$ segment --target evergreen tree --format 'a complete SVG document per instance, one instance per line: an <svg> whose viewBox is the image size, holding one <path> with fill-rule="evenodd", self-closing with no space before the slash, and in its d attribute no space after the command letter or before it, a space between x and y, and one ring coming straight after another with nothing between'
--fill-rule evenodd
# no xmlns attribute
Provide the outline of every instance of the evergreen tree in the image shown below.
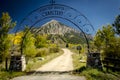
<svg viewBox="0 0 120 80"><path fill-rule="evenodd" d="M0 62L1 62L6 58L9 53L10 45L10 39L8 38L8 34L11 29L15 27L14 26L17 24L14 22L12 22L12 20L8 13L3 13L1 18L0 19Z"/></svg>

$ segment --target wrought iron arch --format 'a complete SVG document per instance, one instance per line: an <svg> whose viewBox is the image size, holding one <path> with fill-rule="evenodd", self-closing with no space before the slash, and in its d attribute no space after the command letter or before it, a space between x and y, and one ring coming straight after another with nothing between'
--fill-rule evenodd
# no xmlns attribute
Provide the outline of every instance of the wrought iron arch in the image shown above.
<svg viewBox="0 0 120 80"><path fill-rule="evenodd" d="M80 12L73 8L69 6L60 4L48 4L50 5L46 5L36 9L31 12L26 16L25 15L25 19L24 17L23 19L20 23L15 32L16 32L22 28L23 27L25 26L23 25L30 25L32 24L28 24L32 22L32 23L37 21L39 19L44 18L48 16L59 16L70 19L71 20L76 23L76 24L81 26L81 27L85 27L86 25L90 25L89 29L90 28L91 28L92 31L94 31L94 27L93 26L87 18L87 17ZM61 10L61 14L58 13L57 15L57 10L55 9L56 10L56 14L50 14L52 15L48 14L49 15L44 15L44 12L47 11L45 12L50 11L55 11L53 10L49 10L50 9L57 8L55 7L62 8L65 10ZM83 25L82 23L82 25L81 24L83 21L79 18L83 18L85 21ZM44 9L48 9L48 10L40 11L39 13L39 10L43 10ZM24 23L27 21L28 23ZM34 15L35 12L36 15ZM89 32L91 30L87 31ZM59 8L58 11L60 10ZM74 21L77 20L76 22Z"/></svg>
<svg viewBox="0 0 120 80"><path fill-rule="evenodd" d="M52 0L51 4L46 5L39 8L35 10L34 10L27 15L20 23L18 27L16 29L15 33L16 33L21 30L23 30L25 25L29 26L31 28L29 29L30 31L32 27L41 21L48 18L60 18L66 20L70 22L78 28L83 34L85 38L87 44L88 52L89 53L90 53L89 48L89 43L87 38L86 33L88 34L92 34L94 32L94 28L90 22L87 18L86 16L85 16L81 13L75 9L69 6L64 5L60 4L57 4L53 1L55 0ZM21 53L23 53L22 46L23 46L23 42L22 40L21 49ZM23 38L23 41L24 39L27 34L27 32L26 32Z"/></svg>

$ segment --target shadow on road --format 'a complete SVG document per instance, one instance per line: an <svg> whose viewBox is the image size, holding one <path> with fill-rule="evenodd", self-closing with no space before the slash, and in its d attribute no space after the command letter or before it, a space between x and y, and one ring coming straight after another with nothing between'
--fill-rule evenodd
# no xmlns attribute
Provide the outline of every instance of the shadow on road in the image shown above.
<svg viewBox="0 0 120 80"><path fill-rule="evenodd" d="M86 70L86 67L84 66L75 70L69 71L33 71L27 72L27 75L32 75L43 74L41 75L48 74L76 74L80 73L85 70Z"/></svg>

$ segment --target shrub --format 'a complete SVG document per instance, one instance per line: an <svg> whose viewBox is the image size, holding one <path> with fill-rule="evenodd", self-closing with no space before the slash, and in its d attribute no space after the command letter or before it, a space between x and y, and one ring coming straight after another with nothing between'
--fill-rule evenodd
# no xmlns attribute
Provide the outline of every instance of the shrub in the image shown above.
<svg viewBox="0 0 120 80"><path fill-rule="evenodd" d="M51 47L50 49L49 47L49 52L52 53L56 53L60 51L59 47Z"/></svg>
<svg viewBox="0 0 120 80"><path fill-rule="evenodd" d="M56 53L60 51L60 48L58 47L52 47L48 48L42 48L37 50L36 58L37 57L41 57L49 55L51 53Z"/></svg>
<svg viewBox="0 0 120 80"><path fill-rule="evenodd" d="M39 49L37 52L36 57L41 57L45 56L49 54L49 50L46 48L42 48L44 49Z"/></svg>

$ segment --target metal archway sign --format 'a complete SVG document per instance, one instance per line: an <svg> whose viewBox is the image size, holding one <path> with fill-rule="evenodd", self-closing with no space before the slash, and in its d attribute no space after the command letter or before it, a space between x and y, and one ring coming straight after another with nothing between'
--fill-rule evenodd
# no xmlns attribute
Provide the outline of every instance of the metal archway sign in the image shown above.
<svg viewBox="0 0 120 80"><path fill-rule="evenodd" d="M94 32L94 28L90 22L87 18L88 17L86 17L81 13L75 9L69 6L64 5L60 4L56 4L54 0L51 0L50 4L43 6L35 10L34 10L27 15L20 23L19 27L16 29L16 33L19 31L24 29L26 27L24 26L29 26L30 28L30 29L34 27L34 26L42 21L42 20L50 18L61 18L61 19L69 21L71 23L77 27L77 29L79 29L83 34L85 38L87 44L88 52L89 53L90 53L89 48L89 44L86 34L92 34ZM21 49L21 54L22 52L22 47ZM27 33L28 32L26 32L25 37Z"/></svg>
<svg viewBox="0 0 120 80"><path fill-rule="evenodd" d="M86 41L88 50L88 56L90 52L89 49L89 42L87 38L86 34L92 34L94 32L94 28L88 19L81 13L75 9L69 6L64 5L60 4L56 4L54 0L51 0L51 3L47 5L41 7L35 10L34 10L27 15L20 23L19 26L14 30L16 30L15 33L17 33L17 32L22 30L26 27L24 26L28 26L30 27L29 30L30 30L37 24L46 19L51 18L59 18L65 20L66 20L71 23L78 29L82 32ZM22 50L23 45L23 41L22 40L21 49L21 55L23 52L23 48ZM27 34L27 32L26 32L23 38L24 41L24 38Z"/></svg>

